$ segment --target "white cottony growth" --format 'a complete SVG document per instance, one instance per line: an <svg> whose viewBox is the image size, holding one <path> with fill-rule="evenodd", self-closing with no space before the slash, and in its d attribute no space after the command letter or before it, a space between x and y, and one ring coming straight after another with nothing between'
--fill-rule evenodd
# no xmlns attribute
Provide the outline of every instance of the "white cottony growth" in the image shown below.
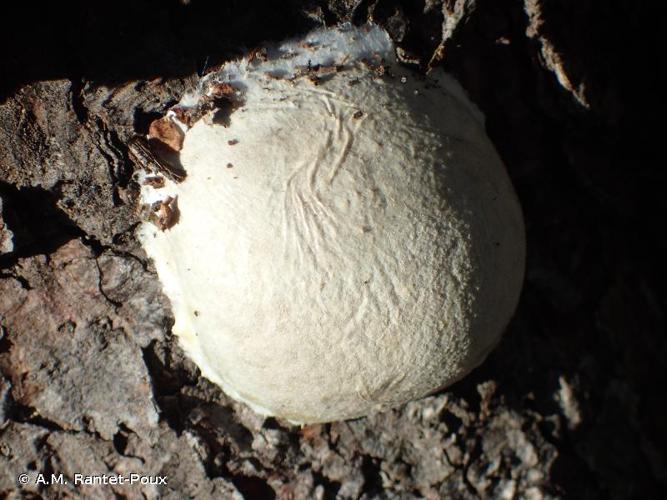
<svg viewBox="0 0 667 500"><path fill-rule="evenodd" d="M156 191L178 196L179 222L165 232L146 222L140 230L144 248L153 259L175 315L174 333L205 376L259 412L303 423L352 418L418 398L458 380L480 363L499 339L516 306L523 277L525 243L521 211L506 171L485 132L482 118L455 81L443 74L424 78L396 65L389 36L377 27L319 30L266 51L266 56L231 63L202 83L202 94L212 81L232 84L244 101L222 126L203 118L187 131L180 159L188 174L184 182L159 189L144 187L144 199L153 200Z"/></svg>
<svg viewBox="0 0 667 500"><path fill-rule="evenodd" d="M317 30L300 39L288 41L277 46L267 46L264 51L256 52L254 56L227 63L219 72L208 75L200 84L199 93L204 93L207 85L211 81L230 83L241 89L248 89L256 91L262 87L267 75L273 78L291 79L309 67L322 66L333 67L346 64L352 64L363 60L378 63L383 59L390 62L395 59L393 45L387 33L377 26L368 26L362 29L348 27ZM193 105L193 95L188 95L181 101L182 105Z"/></svg>

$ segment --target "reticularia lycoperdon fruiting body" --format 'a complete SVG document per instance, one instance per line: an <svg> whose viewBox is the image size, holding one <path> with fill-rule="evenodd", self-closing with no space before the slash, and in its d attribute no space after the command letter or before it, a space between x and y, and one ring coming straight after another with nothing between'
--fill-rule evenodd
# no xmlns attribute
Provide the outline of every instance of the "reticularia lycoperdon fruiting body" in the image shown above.
<svg viewBox="0 0 667 500"><path fill-rule="evenodd" d="M223 125L204 117L187 130L180 158L188 178L160 189L144 187L144 199L176 194L180 215L177 224L163 232L147 222L141 229L142 244L152 258L175 315L174 332L203 375L257 411L299 423L324 422L361 416L424 396L458 380L481 362L500 337L516 306L523 278L525 242L521 211L507 173L485 131L482 117L455 81L441 72L425 78L396 64L393 45L383 29L370 26L316 31L301 39L270 48L260 57L235 61L202 82L202 93L211 82L229 82L243 101ZM181 104L192 105L199 96L190 94Z"/></svg>

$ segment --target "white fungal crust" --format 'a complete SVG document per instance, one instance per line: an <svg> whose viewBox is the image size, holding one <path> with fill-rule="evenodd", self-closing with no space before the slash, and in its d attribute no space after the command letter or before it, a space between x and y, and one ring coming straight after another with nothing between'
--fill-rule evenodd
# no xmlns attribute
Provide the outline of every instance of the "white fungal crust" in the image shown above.
<svg viewBox="0 0 667 500"><path fill-rule="evenodd" d="M422 78L395 64L392 44L382 29L368 28L319 31L266 52L267 60L239 61L207 80L234 83L244 103L232 112L226 127L202 118L186 134L180 158L188 177L180 184L169 183L164 192L179 198L179 223L163 232L145 223L141 236L146 251L153 259L176 318L173 330L205 376L259 412L299 423L323 422L356 417L424 396L459 379L480 363L500 337L517 303L523 277L525 244L521 210L505 170L485 132L481 116L451 77ZM144 198L151 199L150 187L144 188Z"/></svg>

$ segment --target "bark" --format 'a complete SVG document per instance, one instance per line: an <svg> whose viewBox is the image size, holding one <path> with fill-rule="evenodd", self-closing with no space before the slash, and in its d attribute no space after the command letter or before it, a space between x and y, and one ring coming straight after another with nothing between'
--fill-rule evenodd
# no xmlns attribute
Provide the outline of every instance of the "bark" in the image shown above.
<svg viewBox="0 0 667 500"><path fill-rule="evenodd" d="M666 426L661 409L666 407L665 284L657 277L665 271L664 174L650 155L660 138L649 126L656 114L661 59L657 53L658 16L640 2L448 0L320 0L308 2L193 2L156 7L140 2L22 7L2 34L3 46L12 48L0 65L0 162L0 494L107 498L115 494L135 498L514 498L653 498L667 487ZM487 130L506 163L525 211L529 251L526 282L520 306L499 347L477 371L447 390L390 412L352 421L296 428L271 418L263 418L231 400L199 374L170 334L171 314L152 265L134 238L137 190L126 145L132 134L147 133L150 124L196 82L198 74L267 39L279 40L318 25L370 20L384 25L399 45L401 59L421 72L437 64L456 75L487 117ZM168 485L74 485L76 473L167 476ZM39 475L64 474L69 484L38 484ZM16 482L20 473L30 474L27 485Z"/></svg>

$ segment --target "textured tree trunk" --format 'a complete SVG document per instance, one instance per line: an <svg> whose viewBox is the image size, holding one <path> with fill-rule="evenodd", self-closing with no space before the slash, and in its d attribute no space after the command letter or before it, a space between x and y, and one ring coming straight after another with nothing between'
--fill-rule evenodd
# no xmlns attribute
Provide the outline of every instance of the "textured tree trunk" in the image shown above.
<svg viewBox="0 0 667 500"><path fill-rule="evenodd" d="M658 277L665 268L665 170L649 155L662 138L647 126L656 117L662 59L658 56L659 16L641 2L450 0L316 0L309 2L192 2L88 2L24 6L4 17L0 67L0 496L34 492L43 496L217 498L543 498L656 498L667 486L667 426L661 409L666 407L665 285ZM201 377L170 334L171 314L153 267L135 239L137 192L126 144L193 86L201 73L266 40L279 40L321 25L370 21L383 25L399 45L399 58L419 72L440 65L457 77L486 116L487 129L509 170L525 212L528 238L527 276L520 306L501 344L483 365L463 381L438 394L370 418L299 428L254 414ZM88 476L127 477L134 473L165 484L74 484Z"/></svg>

